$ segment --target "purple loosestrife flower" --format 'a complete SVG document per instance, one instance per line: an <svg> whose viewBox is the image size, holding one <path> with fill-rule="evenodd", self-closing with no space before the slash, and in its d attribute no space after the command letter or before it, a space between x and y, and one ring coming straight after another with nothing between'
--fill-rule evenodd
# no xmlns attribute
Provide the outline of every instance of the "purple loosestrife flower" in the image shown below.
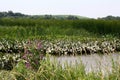
<svg viewBox="0 0 120 80"><path fill-rule="evenodd" d="M25 54L21 57L24 59L27 59L27 54Z"/></svg>
<svg viewBox="0 0 120 80"><path fill-rule="evenodd" d="M30 69L32 68L31 63L30 63L33 56L34 55L30 52L31 51L26 48L24 48L24 53L22 57L22 60L23 58L26 62L25 61L25 66Z"/></svg>
<svg viewBox="0 0 120 80"><path fill-rule="evenodd" d="M30 62L26 62L26 64L25 62L26 68L31 69L32 68Z"/></svg>
<svg viewBox="0 0 120 80"><path fill-rule="evenodd" d="M26 47L24 50L24 53L22 57L23 59L27 59L27 58L32 56L32 54Z"/></svg>

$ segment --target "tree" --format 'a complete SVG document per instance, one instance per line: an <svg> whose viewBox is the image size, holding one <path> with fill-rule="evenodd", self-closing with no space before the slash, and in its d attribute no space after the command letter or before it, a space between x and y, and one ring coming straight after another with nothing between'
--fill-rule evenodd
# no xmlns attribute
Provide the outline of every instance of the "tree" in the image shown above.
<svg viewBox="0 0 120 80"><path fill-rule="evenodd" d="M53 19L53 16L51 15L45 15L44 18L47 19Z"/></svg>
<svg viewBox="0 0 120 80"><path fill-rule="evenodd" d="M10 16L14 16L14 13L12 11L8 11L7 15Z"/></svg>
<svg viewBox="0 0 120 80"><path fill-rule="evenodd" d="M67 17L68 20L77 20L78 18L78 17L70 15L70 16Z"/></svg>

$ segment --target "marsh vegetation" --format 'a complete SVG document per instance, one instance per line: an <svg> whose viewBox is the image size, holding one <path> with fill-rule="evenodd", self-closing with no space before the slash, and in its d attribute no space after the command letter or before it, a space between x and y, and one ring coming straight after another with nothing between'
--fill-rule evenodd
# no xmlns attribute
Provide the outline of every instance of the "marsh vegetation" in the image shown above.
<svg viewBox="0 0 120 80"><path fill-rule="evenodd" d="M34 18L26 16L27 17L1 17L0 20L0 79L3 80L15 80L13 79L22 80L56 80L91 80L114 80L112 79L119 80L120 78L120 66L119 62L120 42L120 21L118 20L93 19L68 19L64 18L64 19L51 18L47 19L43 18ZM98 66L100 67L96 67L91 68L91 66L87 66L97 60L101 60L98 62L92 64ZM108 65L104 68L108 71L103 72L103 70L100 66L105 66L103 65ZM94 71L95 69L99 69L98 71ZM67 58L67 63L66 61ZM74 65L71 64L76 64Z"/></svg>

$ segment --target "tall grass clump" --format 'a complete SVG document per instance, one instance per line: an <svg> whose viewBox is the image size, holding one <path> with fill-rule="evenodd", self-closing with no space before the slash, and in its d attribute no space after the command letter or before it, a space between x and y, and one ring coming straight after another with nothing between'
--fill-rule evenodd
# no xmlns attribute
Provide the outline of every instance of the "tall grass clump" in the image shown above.
<svg viewBox="0 0 120 80"><path fill-rule="evenodd" d="M75 66L74 64L74 66L67 63L64 63L64 66L63 66L56 61L57 60L51 61L50 58L51 56L47 54L45 59L44 59L40 61L40 65L38 69L37 70L31 69L25 66L25 64L24 60L22 60L12 69L14 70L9 71L1 70L0 73L0 79L3 80L15 80L13 79L18 80L119 80L120 78L120 67L118 62L113 61L112 67L112 71L107 73L110 73L108 74L103 74L103 72L101 70L97 72L92 72L92 71L88 73L86 73L85 67L82 63L82 62L78 64L77 62Z"/></svg>
<svg viewBox="0 0 120 80"><path fill-rule="evenodd" d="M117 60L116 61L112 59L112 73L109 73L111 74L107 77L111 80L115 79L113 80L119 80L120 78L120 64L119 59Z"/></svg>

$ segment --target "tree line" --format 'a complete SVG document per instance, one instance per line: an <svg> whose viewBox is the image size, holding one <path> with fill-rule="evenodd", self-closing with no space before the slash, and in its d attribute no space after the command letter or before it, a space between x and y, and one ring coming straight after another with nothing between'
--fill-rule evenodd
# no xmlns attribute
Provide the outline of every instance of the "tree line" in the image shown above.
<svg viewBox="0 0 120 80"><path fill-rule="evenodd" d="M41 15L31 15L23 14L19 12L16 12L16 13L12 11L7 11L9 12L0 12L0 18L24 18L37 19L54 19L65 20L63 19L72 20L85 19L92 19L90 18L80 16L72 15L47 15L49 14ZM120 20L120 17L118 16L114 16L110 15L108 16L99 18L97 19L104 20Z"/></svg>
<svg viewBox="0 0 120 80"><path fill-rule="evenodd" d="M48 14L42 15L28 15L20 13L19 12L15 13L13 11L9 11L7 12L0 12L0 18L24 18L37 19L58 19L62 20L60 19L64 20L62 19L74 20L78 20L79 18L79 17L72 15L46 15Z"/></svg>

